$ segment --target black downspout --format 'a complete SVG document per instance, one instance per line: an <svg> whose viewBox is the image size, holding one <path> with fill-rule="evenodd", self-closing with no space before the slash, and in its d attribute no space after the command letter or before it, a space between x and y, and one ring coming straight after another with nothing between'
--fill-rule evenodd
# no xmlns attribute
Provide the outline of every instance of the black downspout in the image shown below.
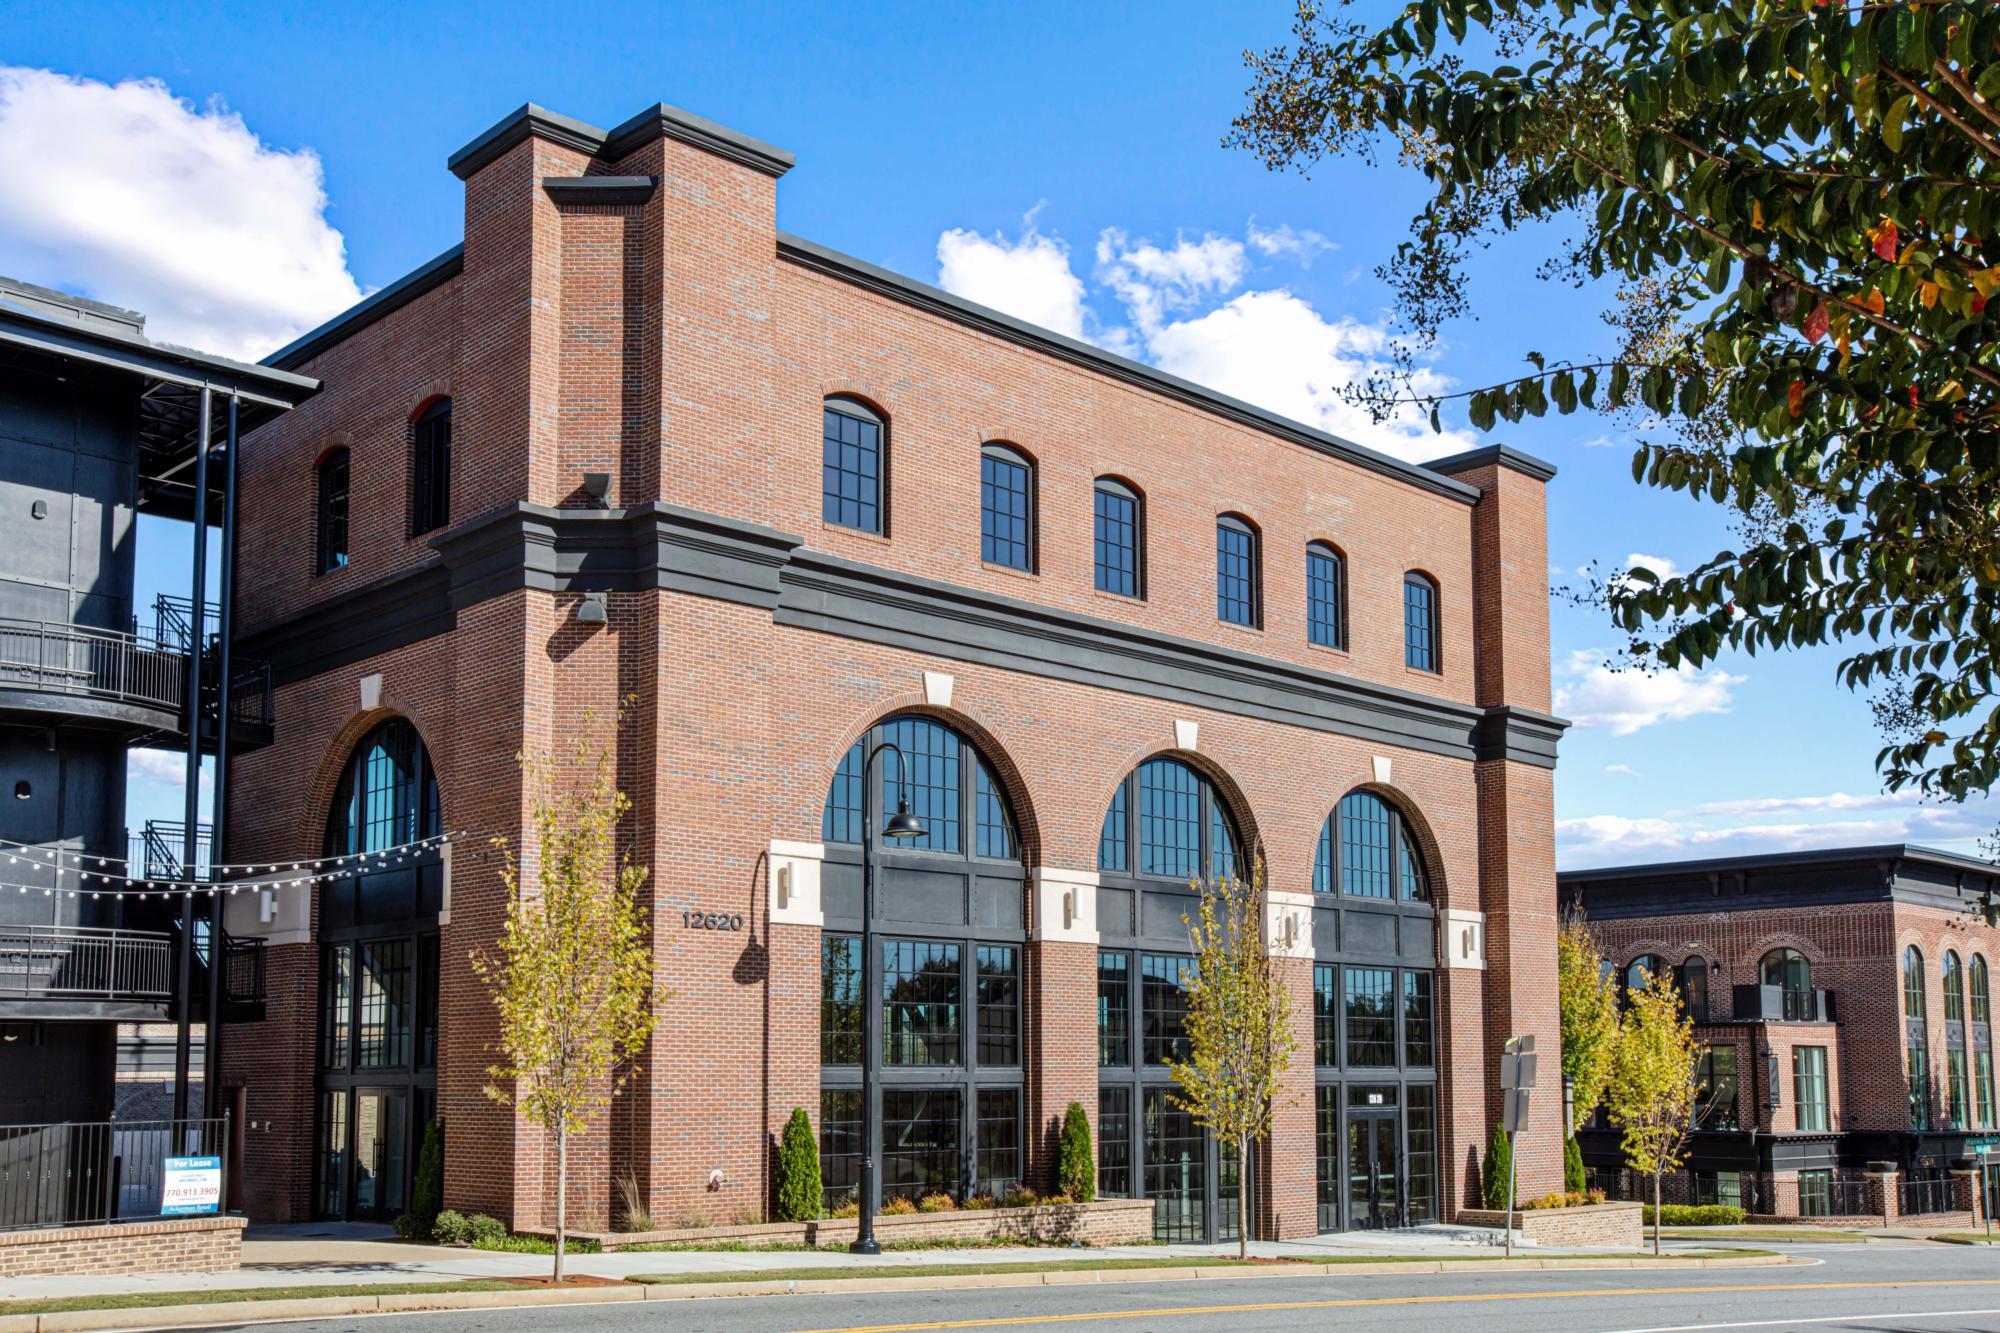
<svg viewBox="0 0 2000 1333"><path fill-rule="evenodd" d="M185 714L187 730L184 801L184 830L181 880L192 886L197 866L201 740L202 644L205 614L207 469L212 426L212 394L206 383L200 391L196 453L195 490L192 511L194 538L191 604L185 672ZM177 962L176 999L177 1026L172 1119L178 1123L188 1116L191 1039L195 908L191 887L182 892L181 931Z"/></svg>
<svg viewBox="0 0 2000 1333"><path fill-rule="evenodd" d="M230 766L230 727L233 699L232 631L236 544L239 396L232 391L228 401L219 596L217 750L211 822L211 867L225 862L228 789ZM223 992L226 969L223 890L219 886L211 889L209 919L210 962L204 1052L204 1114L211 1119L222 1115L221 1065Z"/></svg>

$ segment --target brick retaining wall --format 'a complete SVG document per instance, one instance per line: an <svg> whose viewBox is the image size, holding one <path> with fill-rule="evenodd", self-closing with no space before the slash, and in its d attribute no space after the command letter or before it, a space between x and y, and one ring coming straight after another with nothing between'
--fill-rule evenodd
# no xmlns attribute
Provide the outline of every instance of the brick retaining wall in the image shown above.
<svg viewBox="0 0 2000 1333"><path fill-rule="evenodd" d="M243 1217L219 1216L0 1233L0 1277L130 1274L159 1272L200 1273L236 1271L240 1265Z"/></svg>
<svg viewBox="0 0 2000 1333"><path fill-rule="evenodd" d="M1641 1206L1635 1203L1611 1202L1572 1208L1523 1210L1514 1212L1514 1226L1526 1239L1541 1245L1594 1246L1637 1248L1641 1245ZM1453 1220L1461 1225L1502 1229L1508 1216L1504 1211L1461 1209Z"/></svg>

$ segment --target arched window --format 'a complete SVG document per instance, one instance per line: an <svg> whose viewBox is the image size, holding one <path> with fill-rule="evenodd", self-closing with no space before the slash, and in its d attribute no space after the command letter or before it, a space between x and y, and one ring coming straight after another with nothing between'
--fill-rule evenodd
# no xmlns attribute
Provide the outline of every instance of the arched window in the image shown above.
<svg viewBox="0 0 2000 1333"><path fill-rule="evenodd" d="M885 533L885 470L886 423L880 415L857 401L845 398L829 398L823 402L823 521L877 535Z"/></svg>
<svg viewBox="0 0 2000 1333"><path fill-rule="evenodd" d="M1780 988L1781 1015L1791 1021L1805 1021L1815 1017L1809 961L1797 949L1779 948L1768 952L1760 962L1759 979L1762 986Z"/></svg>
<svg viewBox="0 0 2000 1333"><path fill-rule="evenodd" d="M412 474L410 535L414 536L445 526L449 520L452 413L452 401L442 397L425 407L412 423Z"/></svg>
<svg viewBox="0 0 2000 1333"><path fill-rule="evenodd" d="M859 844L863 829L862 771L866 753L884 740L895 745L904 758L901 772L895 754L886 752L875 758L874 769L883 811L894 811L899 797L907 796L911 813L926 825L922 836L897 842L899 849L966 855L965 827L972 827L971 853L987 859L1017 860L1019 852L1013 821L1000 787L983 759L971 754L957 733L928 717L904 716L883 721L853 745L837 767L823 813L823 841L835 844ZM968 806L967 777L972 779Z"/></svg>
<svg viewBox="0 0 2000 1333"><path fill-rule="evenodd" d="M1094 585L1098 590L1132 598L1144 598L1144 520L1142 496L1136 489L1116 479L1101 476L1094 484Z"/></svg>
<svg viewBox="0 0 2000 1333"><path fill-rule="evenodd" d="M1258 532L1253 524L1239 515L1225 514L1217 519L1217 559L1216 578L1218 618L1222 621L1254 628L1261 624L1261 561Z"/></svg>
<svg viewBox="0 0 2000 1333"><path fill-rule="evenodd" d="M1942 966L1942 976L1945 1017L1947 1023L1963 1023L1965 1018L1964 995L1964 972L1960 956L1953 950L1946 950Z"/></svg>
<svg viewBox="0 0 2000 1333"><path fill-rule="evenodd" d="M409 722L396 718L374 729L363 739L343 773L329 818L326 842L328 856L375 852L433 837L439 833L438 789L425 748Z"/></svg>
<svg viewBox="0 0 2000 1333"><path fill-rule="evenodd" d="M1683 961L1677 970L1677 980L1688 1015L1695 1022L1708 1022L1709 992L1709 968L1706 960L1697 955Z"/></svg>
<svg viewBox="0 0 2000 1333"><path fill-rule="evenodd" d="M1964 1129L1970 1122L1970 1089L1966 1045L1963 963L1955 950L1946 950L1942 964L1942 982L1946 1036L1947 1069L1945 1083L1947 1124Z"/></svg>
<svg viewBox="0 0 2000 1333"><path fill-rule="evenodd" d="M1209 781L1190 766L1173 758L1157 757L1140 764L1115 790L1100 833L1099 871L1175 880L1184 883L1206 875L1233 876L1239 872L1236 834L1231 816Z"/></svg>
<svg viewBox="0 0 2000 1333"><path fill-rule="evenodd" d="M1424 862L1400 810L1373 792L1358 791L1347 794L1322 825L1315 861L1313 885L1316 892L1377 899L1397 898L1406 902L1429 902L1430 894Z"/></svg>
<svg viewBox="0 0 2000 1333"><path fill-rule="evenodd" d="M1626 967L1624 981L1625 992L1629 995L1645 990L1654 979L1671 976L1664 961L1658 955L1646 954L1634 958Z"/></svg>
<svg viewBox="0 0 2000 1333"><path fill-rule="evenodd" d="M1404 593L1406 664L1409 668L1429 672L1441 671L1438 585L1426 575L1413 571L1405 575Z"/></svg>
<svg viewBox="0 0 2000 1333"><path fill-rule="evenodd" d="M1033 465L1024 454L1005 444L993 443L983 446L981 453L981 559L986 563L1028 572L1034 568L1035 538L1035 494Z"/></svg>
<svg viewBox="0 0 2000 1333"><path fill-rule="evenodd" d="M345 567L349 558L349 525L350 457L347 448L338 448L329 452L321 461L317 470L316 526L316 573L323 574Z"/></svg>
<svg viewBox="0 0 2000 1333"><path fill-rule="evenodd" d="M1988 967L1982 955L1974 953L1969 968L1971 1007L1971 1021L1977 1030L1973 1040L1973 1074L1975 1123L1982 1128L1992 1128L1996 1120L1996 1112L1991 1030L1991 1009Z"/></svg>
<svg viewBox="0 0 2000 1333"><path fill-rule="evenodd" d="M1914 1130L1928 1130L1931 1126L1933 1101L1928 1064L1924 961L1919 949L1909 945L1903 955L1903 1003L1906 1025L1906 1068L1911 1125Z"/></svg>
<svg viewBox="0 0 2000 1333"><path fill-rule="evenodd" d="M1347 603L1345 562L1339 551L1324 542L1312 542L1307 547L1307 600L1309 641L1317 645L1344 650L1347 646Z"/></svg>
<svg viewBox="0 0 2000 1333"><path fill-rule="evenodd" d="M1910 1020L1923 1020L1926 1016L1926 1008L1923 959L1919 949L1913 945L1906 948L1904 955L1903 989L1905 1019Z"/></svg>

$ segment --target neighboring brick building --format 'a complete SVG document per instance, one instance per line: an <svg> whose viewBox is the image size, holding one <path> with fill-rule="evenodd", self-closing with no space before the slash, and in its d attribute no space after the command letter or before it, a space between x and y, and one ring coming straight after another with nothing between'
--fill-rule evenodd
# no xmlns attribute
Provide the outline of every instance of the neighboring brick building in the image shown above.
<svg viewBox="0 0 2000 1333"><path fill-rule="evenodd" d="M1550 715L1543 464L1503 447L1413 467L778 232L775 194L788 154L663 105L607 132L526 106L451 159L466 188L465 243L271 359L328 385L302 412L252 438L245 460L244 645L277 664L278 742L243 761L232 860L392 845L442 829L517 839L528 799L514 757L572 739L588 710L631 700L617 758L668 998L641 1072L579 1154L571 1217L603 1224L630 1187L662 1221L733 1220L768 1206L775 1135L795 1106L819 1124L830 1196L852 1188L858 1139L860 832L898 776L887 751L864 798L863 742L896 741L926 837L877 853L885 967L885 1189L1052 1187L1054 1127L1073 1100L1093 1115L1107 1190L1153 1197L1164 1237L1226 1233L1234 1189L1165 1091L1192 873L1268 863L1271 939L1293 992L1302 1043L1280 1132L1252 1185L1266 1235L1450 1215L1467 1196L1496 1109L1492 1059L1510 1034L1555 1041L1552 777L1561 722ZM531 1224L547 1214L552 1175L537 1136L482 1095L495 1021L467 957L494 940L504 901L495 861L465 845L318 894L278 891L258 930L271 940L269 1021L226 1042L229 1081L247 1086L249 1182L258 1216L391 1214L402 1207L416 1128L434 1113L447 1122L446 1202ZM1520 1154L1525 1191L1559 1183L1552 1139Z"/></svg>
<svg viewBox="0 0 2000 1333"><path fill-rule="evenodd" d="M1994 1088L1990 967L2000 955L2000 928L1993 924L2000 865L1917 847L1893 845L1567 872L1559 876L1564 902L1579 907L1625 985L1644 984L1640 974L1669 970L1679 983L1709 1055L1702 1114L1680 1190L1700 1202L1740 1203L1754 1213L1813 1216L1879 1213L1882 1200L1871 1192L1870 1163L1894 1164L1897 1212L1915 1213L1965 1205L1948 1180L1954 1163L2000 1143ZM1601 1117L1579 1134L1588 1167L1609 1177L1622 1165L1617 1134Z"/></svg>

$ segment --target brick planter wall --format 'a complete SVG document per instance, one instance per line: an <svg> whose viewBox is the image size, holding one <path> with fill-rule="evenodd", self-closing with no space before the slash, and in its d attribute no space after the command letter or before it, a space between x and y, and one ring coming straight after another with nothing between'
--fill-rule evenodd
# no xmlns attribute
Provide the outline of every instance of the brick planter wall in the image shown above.
<svg viewBox="0 0 2000 1333"><path fill-rule="evenodd" d="M945 1240L1010 1240L1041 1243L1078 1241L1093 1246L1145 1243L1152 1239L1152 1205L1149 1201L1118 1199L1082 1205L1060 1204L876 1217L876 1237L886 1246L897 1242ZM725 1242L756 1246L787 1244L843 1246L854 1239L857 1226L855 1219L825 1219L814 1222L667 1230L639 1233L572 1233L574 1238L597 1240L607 1252L640 1244ZM524 1228L524 1234L552 1236L547 1228Z"/></svg>
<svg viewBox="0 0 2000 1333"><path fill-rule="evenodd" d="M197 1273L236 1271L240 1264L241 1237L245 1218L222 1216L0 1233L0 1277L127 1274L164 1272Z"/></svg>
<svg viewBox="0 0 2000 1333"><path fill-rule="evenodd" d="M1614 1202L1570 1208L1516 1211L1514 1226L1528 1240L1540 1245L1613 1247L1638 1249L1642 1241L1641 1206L1636 1203ZM1506 1225L1507 1213L1497 1210L1461 1209L1453 1220L1460 1225L1501 1229Z"/></svg>

